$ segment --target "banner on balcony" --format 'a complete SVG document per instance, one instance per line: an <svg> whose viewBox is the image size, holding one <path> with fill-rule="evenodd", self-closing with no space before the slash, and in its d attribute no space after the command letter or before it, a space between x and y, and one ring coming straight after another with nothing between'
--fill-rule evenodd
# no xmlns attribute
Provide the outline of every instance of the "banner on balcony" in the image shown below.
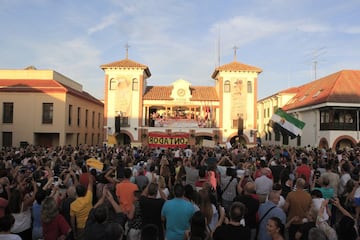
<svg viewBox="0 0 360 240"><path fill-rule="evenodd" d="M172 134L172 135L157 133L149 133L148 136L148 143L149 147L156 147L169 148L173 148L177 147L184 148L188 145L189 139L189 134L183 133L185 134Z"/></svg>

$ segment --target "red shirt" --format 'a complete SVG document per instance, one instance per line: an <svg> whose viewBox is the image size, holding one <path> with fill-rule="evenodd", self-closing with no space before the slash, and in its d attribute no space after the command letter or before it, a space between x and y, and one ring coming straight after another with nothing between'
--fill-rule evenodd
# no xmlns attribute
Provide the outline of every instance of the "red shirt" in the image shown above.
<svg viewBox="0 0 360 240"><path fill-rule="evenodd" d="M69 225L66 221L64 217L60 214L58 214L51 222L47 223L42 223L43 232L43 236L44 240L50 240L59 239L57 238L63 235L67 235L70 231L71 229Z"/></svg>
<svg viewBox="0 0 360 240"><path fill-rule="evenodd" d="M296 174L297 178L301 177L302 175L305 176L306 183L309 183L310 178L311 174L311 170L309 166L305 164L302 164L296 168Z"/></svg>
<svg viewBox="0 0 360 240"><path fill-rule="evenodd" d="M89 183L89 179L90 173L88 172L84 172L86 173L82 173L79 177L79 183L85 187L86 189Z"/></svg>

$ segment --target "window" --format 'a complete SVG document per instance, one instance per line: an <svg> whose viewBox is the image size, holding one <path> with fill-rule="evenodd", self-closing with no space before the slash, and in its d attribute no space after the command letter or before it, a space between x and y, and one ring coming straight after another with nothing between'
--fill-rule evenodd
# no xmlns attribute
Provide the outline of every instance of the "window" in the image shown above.
<svg viewBox="0 0 360 240"><path fill-rule="evenodd" d="M88 135L89 134L85 133L84 138L84 144L87 144L87 141Z"/></svg>
<svg viewBox="0 0 360 240"><path fill-rule="evenodd" d="M98 128L100 129L101 115L101 113L98 113Z"/></svg>
<svg viewBox="0 0 360 240"><path fill-rule="evenodd" d="M275 130L274 132L275 136L275 141L280 141L280 135L281 135L279 130Z"/></svg>
<svg viewBox="0 0 360 240"><path fill-rule="evenodd" d="M301 146L301 136L298 135L297 138L297 146Z"/></svg>
<svg viewBox="0 0 360 240"><path fill-rule="evenodd" d="M283 137L282 145L283 144L284 145L288 145L289 143L289 137L286 133Z"/></svg>
<svg viewBox="0 0 360 240"><path fill-rule="evenodd" d="M110 80L110 82L109 89L112 90L116 90L117 88L117 80L113 78Z"/></svg>
<svg viewBox="0 0 360 240"><path fill-rule="evenodd" d="M80 133L77 133L76 138L76 145L79 145L80 135Z"/></svg>
<svg viewBox="0 0 360 240"><path fill-rule="evenodd" d="M94 138L95 134L93 132L91 135L91 145L94 145Z"/></svg>
<svg viewBox="0 0 360 240"><path fill-rule="evenodd" d="M92 128L96 127L95 126L95 111L92 111Z"/></svg>
<svg viewBox="0 0 360 240"><path fill-rule="evenodd" d="M3 123L13 123L13 103L11 102L4 102L3 105Z"/></svg>
<svg viewBox="0 0 360 240"><path fill-rule="evenodd" d="M11 147L13 146L12 141L12 132L2 132L2 143L3 143L2 145L6 147Z"/></svg>
<svg viewBox="0 0 360 240"><path fill-rule="evenodd" d="M80 126L80 119L81 109L79 106L77 109L77 126Z"/></svg>
<svg viewBox="0 0 360 240"><path fill-rule="evenodd" d="M253 92L252 89L252 82L251 81L247 81L247 93L252 93Z"/></svg>
<svg viewBox="0 0 360 240"><path fill-rule="evenodd" d="M85 127L88 127L88 109L86 109L85 114Z"/></svg>
<svg viewBox="0 0 360 240"><path fill-rule="evenodd" d="M134 91L138 91L139 85L138 79L134 78L133 77L132 84L132 90Z"/></svg>
<svg viewBox="0 0 360 240"><path fill-rule="evenodd" d="M43 103L42 119L42 123L45 124L52 124L53 122L53 103Z"/></svg>
<svg viewBox="0 0 360 240"><path fill-rule="evenodd" d="M72 107L74 106L70 105L69 104L68 115L68 125L71 125L72 123Z"/></svg>
<svg viewBox="0 0 360 240"><path fill-rule="evenodd" d="M224 92L230 92L231 91L230 82L229 80L226 80L224 84Z"/></svg>

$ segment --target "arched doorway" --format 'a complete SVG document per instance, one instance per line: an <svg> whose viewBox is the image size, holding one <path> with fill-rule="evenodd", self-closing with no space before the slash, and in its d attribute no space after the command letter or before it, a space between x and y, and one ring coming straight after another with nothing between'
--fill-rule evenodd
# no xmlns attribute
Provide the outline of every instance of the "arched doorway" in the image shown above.
<svg viewBox="0 0 360 240"><path fill-rule="evenodd" d="M131 138L125 133L119 133L121 134L117 135L117 140L118 144L123 145L127 145L131 144Z"/></svg>
<svg viewBox="0 0 360 240"><path fill-rule="evenodd" d="M236 135L230 138L230 143L231 145L235 144L246 145L247 143L247 141L245 137L244 136L240 136L240 137Z"/></svg>
<svg viewBox="0 0 360 240"><path fill-rule="evenodd" d="M319 148L328 149L329 147L329 146L328 142L326 138L322 138L319 143Z"/></svg>
<svg viewBox="0 0 360 240"><path fill-rule="evenodd" d="M198 145L202 146L203 145L203 141L206 140L210 140L208 141L214 140L213 137L204 135L199 135L201 136L196 136L195 139L195 144Z"/></svg>
<svg viewBox="0 0 360 240"><path fill-rule="evenodd" d="M340 140L336 143L336 149L338 149L353 148L354 146L354 144L352 140L347 138L344 138Z"/></svg>

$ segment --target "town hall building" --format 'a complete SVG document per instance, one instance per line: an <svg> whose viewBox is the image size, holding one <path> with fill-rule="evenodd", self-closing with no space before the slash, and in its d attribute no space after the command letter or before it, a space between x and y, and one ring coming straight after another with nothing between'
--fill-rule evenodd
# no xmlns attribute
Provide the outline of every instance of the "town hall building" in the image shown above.
<svg viewBox="0 0 360 240"><path fill-rule="evenodd" d="M147 81L152 75L148 66L137 62L126 57L125 59L101 65L105 73L104 116L104 121L107 132L106 137L109 143L114 139L113 143L140 145L144 145L152 147L184 147L191 145L213 146L217 144L223 145L238 142L244 144L256 144L256 113L258 78L263 69L238 62L235 57L233 62L219 66L214 71L211 76L214 81L214 86L193 86L190 81L183 79L174 79L166 86L148 86Z"/></svg>

